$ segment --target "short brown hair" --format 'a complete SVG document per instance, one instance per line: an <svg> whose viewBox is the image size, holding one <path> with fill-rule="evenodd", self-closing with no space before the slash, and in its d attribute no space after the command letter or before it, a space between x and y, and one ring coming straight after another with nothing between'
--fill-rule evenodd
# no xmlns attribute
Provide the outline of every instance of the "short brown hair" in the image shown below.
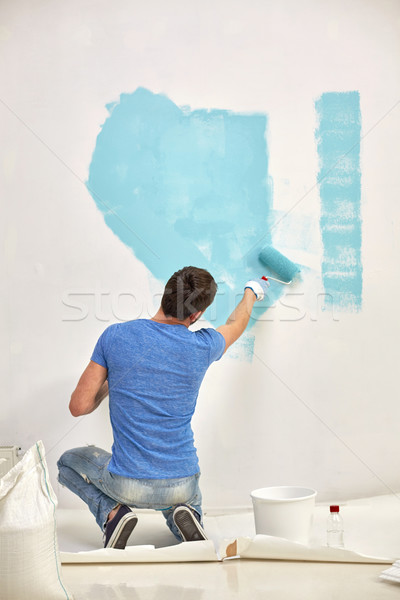
<svg viewBox="0 0 400 600"><path fill-rule="evenodd" d="M161 308L166 316L171 316L180 320L184 320L192 314L200 311L204 311L213 301L217 290L217 285L213 277L207 270L191 266L187 266L174 273L167 283L164 292L161 302Z"/></svg>

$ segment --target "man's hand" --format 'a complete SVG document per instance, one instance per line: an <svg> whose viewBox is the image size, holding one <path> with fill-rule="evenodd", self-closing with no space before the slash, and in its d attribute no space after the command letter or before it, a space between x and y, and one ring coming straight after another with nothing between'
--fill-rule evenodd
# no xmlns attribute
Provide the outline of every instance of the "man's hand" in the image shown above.
<svg viewBox="0 0 400 600"><path fill-rule="evenodd" d="M256 301L260 301L264 299L265 295L267 295L268 288L270 284L267 278L262 277L254 280L248 281L245 285L245 289L248 288L252 290L256 296Z"/></svg>
<svg viewBox="0 0 400 600"><path fill-rule="evenodd" d="M76 388L72 394L69 406L70 412L75 417L91 413L99 406L101 402L108 394L108 382L106 381L108 372L106 368L92 361L89 364L83 373L78 383Z"/></svg>

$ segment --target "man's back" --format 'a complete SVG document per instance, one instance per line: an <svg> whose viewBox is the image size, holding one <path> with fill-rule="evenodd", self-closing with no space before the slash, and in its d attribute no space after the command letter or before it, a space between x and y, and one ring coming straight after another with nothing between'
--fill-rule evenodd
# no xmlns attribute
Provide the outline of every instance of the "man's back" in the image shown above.
<svg viewBox="0 0 400 600"><path fill-rule="evenodd" d="M209 365L222 356L225 346L224 340L221 334L212 329L203 329L193 332L183 325L160 323L146 318L109 326L100 338L93 353L91 360L107 368L110 394L110 414L114 437L113 455L108 469L113 473L127 477L153 479L164 479L191 476L199 471L191 424L200 385Z"/></svg>

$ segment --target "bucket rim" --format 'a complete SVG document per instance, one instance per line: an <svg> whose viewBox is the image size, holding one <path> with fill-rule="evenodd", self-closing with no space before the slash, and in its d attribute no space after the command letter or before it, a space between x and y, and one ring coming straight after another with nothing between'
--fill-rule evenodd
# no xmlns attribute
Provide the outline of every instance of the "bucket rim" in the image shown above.
<svg viewBox="0 0 400 600"><path fill-rule="evenodd" d="M260 488L253 490L250 494L251 498L255 500L272 503L281 502L293 502L312 499L316 497L317 493L315 489L309 487L301 486L268 486L266 487ZM299 490L299 495L294 497L286 498L273 497L267 498L262 494L269 490ZM304 492L301 495L300 492Z"/></svg>

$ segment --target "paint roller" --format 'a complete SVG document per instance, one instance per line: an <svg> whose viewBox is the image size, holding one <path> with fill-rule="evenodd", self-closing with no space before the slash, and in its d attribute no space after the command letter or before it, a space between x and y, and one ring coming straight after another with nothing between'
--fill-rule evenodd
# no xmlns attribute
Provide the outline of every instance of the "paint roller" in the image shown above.
<svg viewBox="0 0 400 600"><path fill-rule="evenodd" d="M261 278L267 281L270 279L282 284L289 285L300 271L296 264L292 262L277 250L271 246L265 246L259 254L259 259L263 264L265 266L276 274L280 279L268 276L264 276Z"/></svg>

